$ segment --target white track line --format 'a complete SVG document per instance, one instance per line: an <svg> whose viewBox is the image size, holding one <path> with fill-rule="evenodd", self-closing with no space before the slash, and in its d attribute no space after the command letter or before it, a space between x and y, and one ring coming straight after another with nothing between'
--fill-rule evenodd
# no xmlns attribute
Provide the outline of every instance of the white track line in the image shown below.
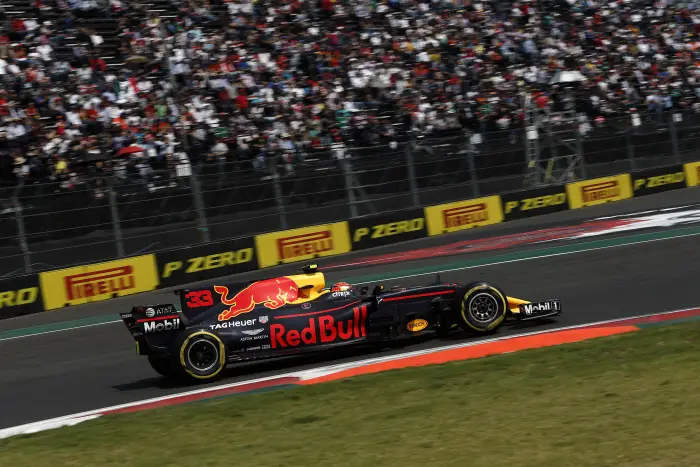
<svg viewBox="0 0 700 467"><path fill-rule="evenodd" d="M0 342L23 338L60 332L80 329L98 326L109 324L120 323L123 321L120 319L116 320L99 323L78 326L39 332L25 335L14 336L5 338L0 338ZM3 332L13 332L13 330L8 331ZM43 326L47 326L45 325L40 325L36 327Z"/></svg>
<svg viewBox="0 0 700 467"><path fill-rule="evenodd" d="M692 233L656 239L636 241L622 244L597 247L559 253L542 254L538 255L536 253L538 250L531 251L535 254L524 258L492 262L488 263L447 269L437 270L425 273L421 273L402 276L387 276L387 280L394 280L427 275L432 275L437 273L450 272L504 264L561 256L565 256L575 254L628 246L633 246L660 241L670 240L700 235L700 233ZM356 284L364 284L376 282L375 280L370 282L356 282ZM605 239L598 239L588 243L600 242ZM584 245L587 243L579 243L571 246Z"/></svg>
<svg viewBox="0 0 700 467"><path fill-rule="evenodd" d="M481 340L470 341L444 346L354 361L304 370L300 370L277 375L246 380L189 391L108 407L21 425L0 430L0 439L22 434L26 434L73 425L100 417L103 413L128 408L165 401L172 399L218 391L239 386L283 378L297 378L301 380L307 380L325 376L345 370L372 364L405 359L438 352L460 348L475 346L522 337L597 326L634 319L672 314L697 309L697 307L631 316L582 324L529 332Z"/></svg>
<svg viewBox="0 0 700 467"><path fill-rule="evenodd" d="M642 244L676 239L700 235L700 233L693 233L689 234L677 235L657 239L637 241L632 241L628 243L577 250L559 253L543 254L537 254L537 250L532 250L533 256L510 260L498 261L483 264L466 266L454 268L438 270L434 270L430 272L406 275L402 276L393 276L385 275L376 280L365 282L354 282L359 285L375 283L384 280L390 281L435 274L493 266L539 259L583 253L607 249L629 246L634 246ZM26 335L4 338L0 338L0 342L21 338L25 338L47 334L74 330L89 327L118 323L122 322L121 319L107 322L47 331ZM604 239L599 239L588 242L584 242L567 246L584 246L588 243L594 243L606 240ZM360 264L350 264L337 266L337 267L359 265ZM561 246L564 249L567 245Z"/></svg>

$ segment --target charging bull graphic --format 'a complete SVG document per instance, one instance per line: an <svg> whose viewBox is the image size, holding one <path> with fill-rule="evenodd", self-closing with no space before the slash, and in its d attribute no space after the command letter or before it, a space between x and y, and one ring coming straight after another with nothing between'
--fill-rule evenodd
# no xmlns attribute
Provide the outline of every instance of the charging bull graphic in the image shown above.
<svg viewBox="0 0 700 467"><path fill-rule="evenodd" d="M292 280L286 277L281 277L274 279L262 280L254 283L243 289L237 293L231 298L227 298L229 291L228 287L222 286L214 286L215 292L221 295L221 302L230 308L220 313L218 319L220 321L226 321L245 313L252 311L256 305L261 304L267 308L274 310L294 301L299 297L299 289L296 283Z"/></svg>

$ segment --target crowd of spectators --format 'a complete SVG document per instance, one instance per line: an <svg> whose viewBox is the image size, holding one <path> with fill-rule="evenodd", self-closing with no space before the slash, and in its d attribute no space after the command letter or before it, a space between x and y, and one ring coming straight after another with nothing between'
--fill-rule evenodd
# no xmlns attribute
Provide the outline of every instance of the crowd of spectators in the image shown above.
<svg viewBox="0 0 700 467"><path fill-rule="evenodd" d="M575 108L593 120L646 112L659 113L674 108L700 110L699 53L700 13L695 4L667 1L537 0L162 0L172 15L150 13L147 4L120 0L37 0L30 19L0 15L0 166L5 180L53 180L68 188L86 176L112 171L122 180L148 181L155 173L188 174L192 163L263 169L271 158L287 166L308 155L342 145L365 146L390 143L408 128L426 135L465 128L478 133L519 128L524 124L523 97L528 92L538 107L564 106L564 89L572 86ZM114 19L121 45L107 51L105 41L86 18ZM568 84L552 84L562 71L577 72L584 80ZM68 40L77 44L68 58L55 54ZM101 57L114 54L120 66L108 66Z"/></svg>

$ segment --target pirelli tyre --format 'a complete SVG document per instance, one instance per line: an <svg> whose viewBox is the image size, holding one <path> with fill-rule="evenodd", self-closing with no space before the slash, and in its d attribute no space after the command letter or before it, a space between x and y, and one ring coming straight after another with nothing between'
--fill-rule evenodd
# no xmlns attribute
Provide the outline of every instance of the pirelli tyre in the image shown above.
<svg viewBox="0 0 700 467"><path fill-rule="evenodd" d="M171 357L172 364L177 370L178 379L183 379L195 382L202 382L215 379L226 366L227 350L225 342L215 333L204 330L189 330L184 332L175 340Z"/></svg>
<svg viewBox="0 0 700 467"><path fill-rule="evenodd" d="M467 331L480 334L487 334L496 330L504 321L508 312L507 301L505 293L497 287L486 282L474 282L459 290L455 300L457 301L455 308L457 314L456 318L458 325Z"/></svg>

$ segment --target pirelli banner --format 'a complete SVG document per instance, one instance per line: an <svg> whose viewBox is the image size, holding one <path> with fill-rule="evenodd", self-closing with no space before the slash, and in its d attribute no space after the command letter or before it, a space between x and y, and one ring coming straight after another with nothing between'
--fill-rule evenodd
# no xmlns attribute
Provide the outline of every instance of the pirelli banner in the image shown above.
<svg viewBox="0 0 700 467"><path fill-rule="evenodd" d="M40 293L39 279L37 274L30 274L11 278L0 281L0 319L12 318L44 311Z"/></svg>
<svg viewBox="0 0 700 467"><path fill-rule="evenodd" d="M567 185L567 194L570 207L573 209L603 204L610 202L631 198L633 196L632 189L631 174L621 174L614 176L606 177L588 180L572 183Z"/></svg>
<svg viewBox="0 0 700 467"><path fill-rule="evenodd" d="M158 285L158 273L155 255L144 255L124 259L39 273L39 279L45 310L52 310L68 306L100 301L127 295L154 290Z"/></svg>
<svg viewBox="0 0 700 467"><path fill-rule="evenodd" d="M506 221L525 218L568 210L566 186L558 186L546 187L523 191L502 194L501 198L503 205L503 212Z"/></svg>
<svg viewBox="0 0 700 467"><path fill-rule="evenodd" d="M697 186L700 185L700 162L693 162L684 164L684 171L686 179L686 185L689 187Z"/></svg>
<svg viewBox="0 0 700 467"><path fill-rule="evenodd" d="M686 177L683 166L677 165L662 167L648 169L631 173L634 196L643 196L673 190L686 187Z"/></svg>
<svg viewBox="0 0 700 467"><path fill-rule="evenodd" d="M339 222L330 224L320 225L258 235L255 238L255 247L257 251L258 263L261 268L300 261L311 260L317 258L351 252L351 244L348 226L348 222Z"/></svg>
<svg viewBox="0 0 700 467"><path fill-rule="evenodd" d="M423 209L411 209L384 214L357 218L349 220L349 225L353 251L392 244L427 237L427 231Z"/></svg>
<svg viewBox="0 0 700 467"><path fill-rule="evenodd" d="M433 236L502 222L504 218L502 208L500 196L499 195L445 204L425 208L425 216L428 226L428 235Z"/></svg>
<svg viewBox="0 0 700 467"><path fill-rule="evenodd" d="M251 271L257 269L257 259L255 253L255 242L252 236L220 242L167 251L156 254L159 278L159 288L165 288Z"/></svg>

